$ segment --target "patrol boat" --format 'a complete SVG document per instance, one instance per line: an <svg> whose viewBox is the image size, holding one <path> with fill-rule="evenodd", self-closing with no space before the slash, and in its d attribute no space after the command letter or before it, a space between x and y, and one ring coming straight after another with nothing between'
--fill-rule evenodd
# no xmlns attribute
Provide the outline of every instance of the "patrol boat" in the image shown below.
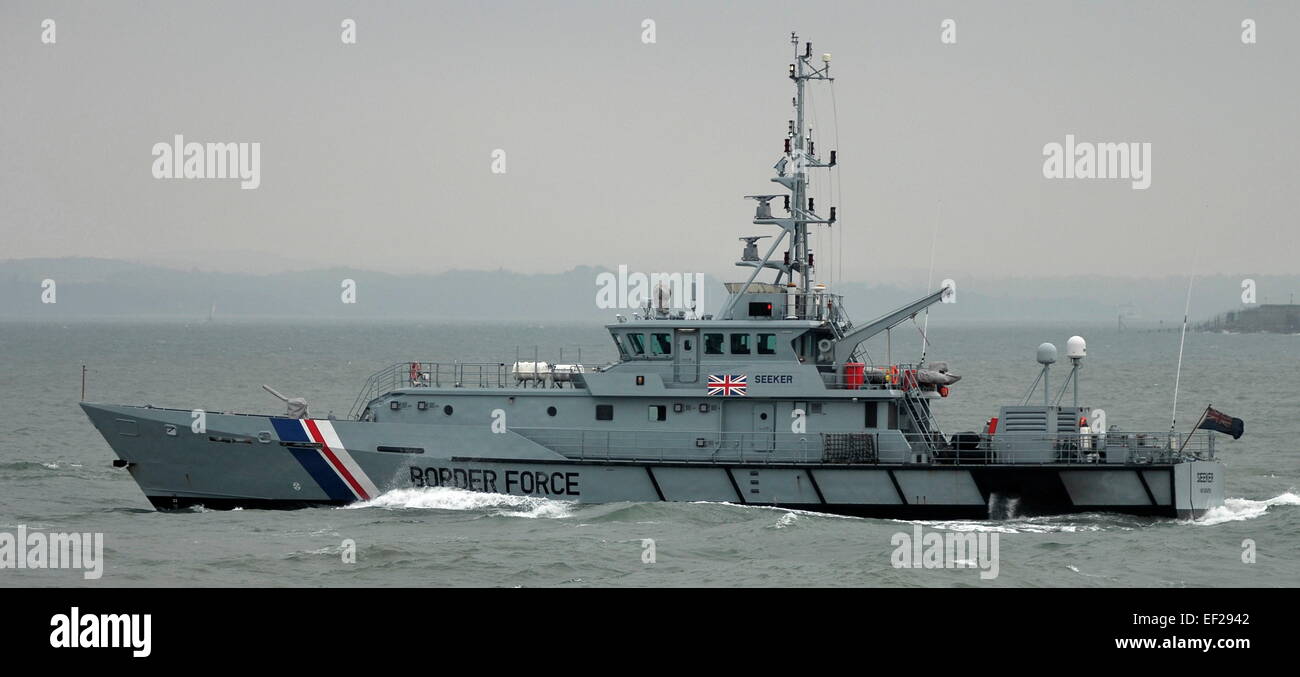
<svg viewBox="0 0 1300 677"><path fill-rule="evenodd" d="M814 59L811 45L793 37L794 112L772 180L784 192L747 196L757 202L753 224L775 229L764 254L759 255L760 236L746 236L738 266L749 271L743 282L728 283L725 304L713 315L673 309L661 301L606 326L619 355L616 362L599 366L526 362L471 363L421 359L395 364L370 376L347 419L312 418L305 401L276 394L289 405L284 416L83 403L82 407L155 508L279 508L349 504L405 487L447 487L579 502L713 501L885 518L956 519L1096 511L1193 517L1223 502L1223 466L1214 459L1213 433L1134 433L1105 428L1103 412L1078 404L1078 372L1087 348L1077 336L1067 345L1075 401L1063 407L1048 385L1056 348L1040 346L1042 403L1003 406L981 431L945 436L932 411L960 378L941 363L873 364L862 343L912 318L953 292L944 287L863 324L851 321L840 296L816 281L809 231L836 223L836 209L820 215L808 194L809 174L838 164L835 150L823 161L804 122L805 87L830 79L830 54Z"/></svg>

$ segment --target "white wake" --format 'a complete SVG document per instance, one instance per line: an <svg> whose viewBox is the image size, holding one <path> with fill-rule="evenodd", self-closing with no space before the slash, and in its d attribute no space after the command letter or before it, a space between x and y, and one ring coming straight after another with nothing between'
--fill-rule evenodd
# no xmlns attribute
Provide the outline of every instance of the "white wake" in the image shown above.
<svg viewBox="0 0 1300 677"><path fill-rule="evenodd" d="M471 491L463 489L446 487L424 487L391 490L371 500L349 504L341 509L354 509L377 508L392 510L410 509L468 511L481 511L500 516L531 518L565 518L572 514L573 503L532 496L521 496Z"/></svg>
<svg viewBox="0 0 1300 677"><path fill-rule="evenodd" d="M1212 508L1206 514L1190 523L1201 525L1214 525L1228 522L1252 519L1264 515L1270 507L1282 505L1300 505L1300 496L1292 492L1286 492L1278 496L1269 499L1257 500L1238 498L1226 498L1223 506Z"/></svg>

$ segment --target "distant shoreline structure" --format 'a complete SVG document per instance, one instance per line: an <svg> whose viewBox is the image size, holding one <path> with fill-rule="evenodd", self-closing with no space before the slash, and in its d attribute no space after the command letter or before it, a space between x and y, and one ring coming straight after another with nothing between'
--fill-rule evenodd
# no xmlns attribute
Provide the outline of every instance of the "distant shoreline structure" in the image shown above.
<svg viewBox="0 0 1300 677"><path fill-rule="evenodd" d="M1197 326L1200 331L1222 332L1220 331L1247 333L1280 333L1291 334L1300 333L1300 304L1264 304L1233 311L1227 311L1216 316L1212 319Z"/></svg>

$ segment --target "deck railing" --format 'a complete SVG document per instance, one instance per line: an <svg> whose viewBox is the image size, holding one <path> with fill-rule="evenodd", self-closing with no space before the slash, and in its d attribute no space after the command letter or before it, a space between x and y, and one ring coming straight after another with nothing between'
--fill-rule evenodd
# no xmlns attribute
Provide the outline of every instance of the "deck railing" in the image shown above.
<svg viewBox="0 0 1300 677"><path fill-rule="evenodd" d="M440 362L424 360L397 363L372 374L362 386L348 417L358 419L372 400L396 389L420 387L493 388L520 387L585 387L584 374L600 370L600 366L568 364L524 363L517 369L515 363L495 362Z"/></svg>
<svg viewBox="0 0 1300 677"><path fill-rule="evenodd" d="M1174 433L1131 433L1035 435L1005 434L992 439L982 435L975 448L958 449L948 444L927 453L921 433L871 432L808 433L565 429L543 428L511 428L516 433L574 460L679 462L683 463L846 464L909 463L983 466L991 464L1050 465L1162 464L1190 457L1205 457L1212 454L1213 444L1204 430L1190 436Z"/></svg>
<svg viewBox="0 0 1300 677"><path fill-rule="evenodd" d="M977 444L973 438L965 445L958 439L933 453L935 462L962 465L982 465L991 463L1034 464L1094 464L1125 463L1134 464L1169 463L1185 457L1207 458L1213 455L1213 440L1208 431L1197 431L1191 434L1162 432L1112 432L1100 434L1078 433L1000 433L992 437L981 435Z"/></svg>
<svg viewBox="0 0 1300 677"><path fill-rule="evenodd" d="M554 429L546 428L511 428L514 432L572 459L707 463L822 463L824 435L764 432ZM863 439L875 436L860 432Z"/></svg>

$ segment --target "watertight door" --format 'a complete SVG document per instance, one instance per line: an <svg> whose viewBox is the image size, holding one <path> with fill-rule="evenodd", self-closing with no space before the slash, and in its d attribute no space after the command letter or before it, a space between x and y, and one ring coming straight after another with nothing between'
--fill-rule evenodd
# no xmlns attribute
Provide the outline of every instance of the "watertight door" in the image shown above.
<svg viewBox="0 0 1300 677"><path fill-rule="evenodd" d="M694 383L698 381L698 333L692 329L676 329L675 334L675 355L676 381L682 383Z"/></svg>

